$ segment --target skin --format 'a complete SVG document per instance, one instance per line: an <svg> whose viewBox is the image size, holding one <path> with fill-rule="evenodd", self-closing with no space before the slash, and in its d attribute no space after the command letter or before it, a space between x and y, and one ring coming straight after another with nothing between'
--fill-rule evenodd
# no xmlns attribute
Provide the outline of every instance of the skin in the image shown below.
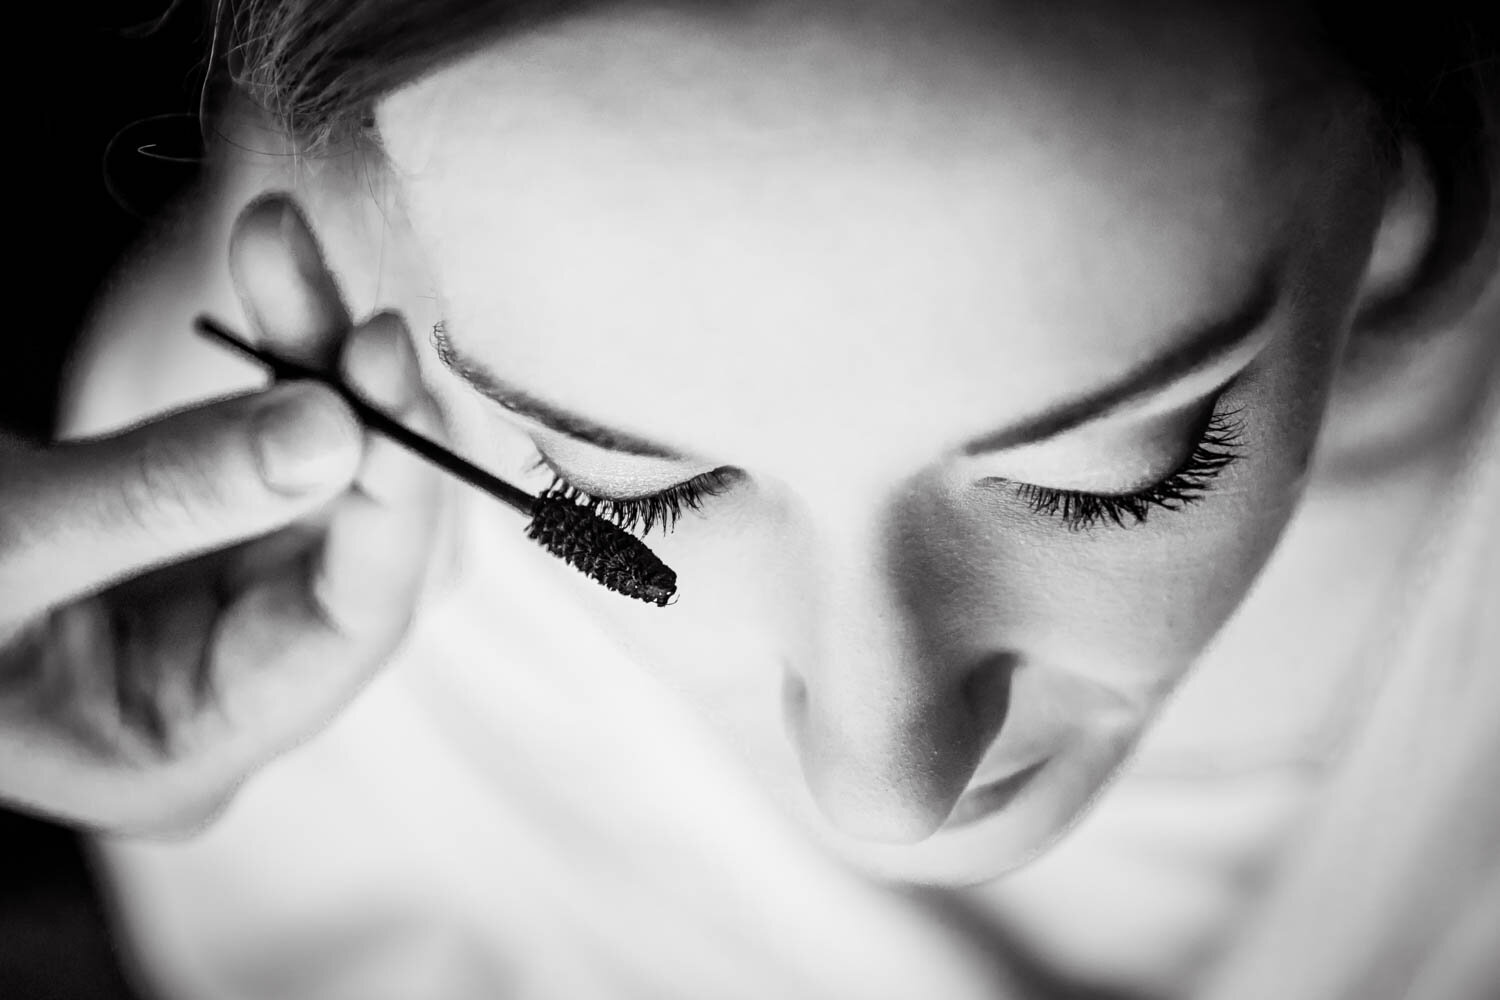
<svg viewBox="0 0 1500 1000"><path fill-rule="evenodd" d="M546 487L537 452L595 496L638 496L722 467L736 469L732 487L648 542L681 579L681 602L666 611L625 601L578 577L575 600L647 668L701 708L773 796L838 853L886 876L943 883L977 883L1023 863L1057 839L1103 790L1195 659L1240 604L1296 508L1381 216L1385 181L1358 100L1289 42L1295 27L1266 14L1156 4L1119 17L1046 5L754 5L754 15L624 10L592 15L496 44L385 99L376 110L385 163L400 203L399 238L426 266L452 347L508 382L597 423L671 446L683 461L612 454L503 411L424 358L463 449L524 488ZM1018 424L1113 381L1244 306L1269 280L1277 295L1269 315L1238 351L1148 399L1053 439L979 456L962 455L962 442ZM1144 524L1075 529L1026 505L1014 484L1124 494L1171 473L1213 411L1234 414L1241 446L1206 498L1182 511L1153 510ZM1029 780L1005 802L968 793L1028 768Z"/></svg>
<svg viewBox="0 0 1500 1000"><path fill-rule="evenodd" d="M281 384L185 407L110 433L44 448L0 438L0 802L100 832L156 835L192 832L217 816L248 776L316 732L361 691L393 653L415 608L438 521L438 475L405 459L397 445L361 430L350 410L326 387ZM263 344L337 369L373 401L417 429L437 430L436 413L417 376L407 331L392 313L353 323L297 212L284 200L264 199L240 214L230 240L231 289L253 321L246 325ZM365 540L383 534L391 541L377 548Z"/></svg>

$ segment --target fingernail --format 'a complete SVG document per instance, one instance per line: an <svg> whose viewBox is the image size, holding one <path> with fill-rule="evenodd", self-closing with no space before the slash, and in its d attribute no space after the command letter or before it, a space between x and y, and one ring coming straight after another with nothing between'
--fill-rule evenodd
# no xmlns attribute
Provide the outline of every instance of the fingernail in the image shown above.
<svg viewBox="0 0 1500 1000"><path fill-rule="evenodd" d="M352 414L330 389L311 383L294 383L275 388L255 419L255 439L263 477L268 484L281 492L300 493L349 481L357 468L361 452L361 434Z"/></svg>

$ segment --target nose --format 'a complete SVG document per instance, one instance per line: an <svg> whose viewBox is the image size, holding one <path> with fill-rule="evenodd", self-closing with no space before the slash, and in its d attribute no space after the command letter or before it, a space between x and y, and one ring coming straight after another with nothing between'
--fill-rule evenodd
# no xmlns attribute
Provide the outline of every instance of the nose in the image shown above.
<svg viewBox="0 0 1500 1000"><path fill-rule="evenodd" d="M931 836L945 821L972 778L977 765L998 734L1008 710L1014 656L993 652L960 664L934 662L931 655L906 643L878 649L868 641L849 644L803 673L789 669L784 678L784 715L809 789L826 818L843 833L862 840L911 844Z"/></svg>
<svg viewBox="0 0 1500 1000"><path fill-rule="evenodd" d="M807 787L830 824L852 838L887 843L914 843L930 837L948 818L1001 729L1009 710L1012 680L1022 657L1009 642L1019 637L995 597L993 526L967 509L939 473L914 477L889 494L868 488L846 495L823 516L810 507L796 582L781 592L797 623L800 640L785 649L781 712Z"/></svg>

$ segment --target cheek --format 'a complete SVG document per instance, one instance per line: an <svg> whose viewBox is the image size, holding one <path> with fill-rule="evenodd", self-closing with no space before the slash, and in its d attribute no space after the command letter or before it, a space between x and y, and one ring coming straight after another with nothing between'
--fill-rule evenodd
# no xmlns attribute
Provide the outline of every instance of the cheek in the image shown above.
<svg viewBox="0 0 1500 1000"><path fill-rule="evenodd" d="M699 713L718 738L729 743L758 771L776 761L778 767L794 768L781 719L784 667L802 637L795 608L812 597L807 590L810 569L802 541L806 531L778 496L744 480L730 493L709 499L701 512L686 512L670 536L654 531L645 541L678 575L680 590L677 603L663 610L625 601L594 586L577 588L578 598L635 662Z"/></svg>
<svg viewBox="0 0 1500 1000"><path fill-rule="evenodd" d="M1144 524L1076 531L1010 504L971 528L967 580L949 596L966 592L974 603L949 610L952 622L987 614L1040 667L1052 666L1114 691L1142 724L1244 599L1299 503L1324 404L1328 367L1317 339L1292 333L1281 347L1244 374L1219 402L1221 411L1234 413L1241 437L1237 460L1219 475L1208 495L1180 511L1153 509Z"/></svg>

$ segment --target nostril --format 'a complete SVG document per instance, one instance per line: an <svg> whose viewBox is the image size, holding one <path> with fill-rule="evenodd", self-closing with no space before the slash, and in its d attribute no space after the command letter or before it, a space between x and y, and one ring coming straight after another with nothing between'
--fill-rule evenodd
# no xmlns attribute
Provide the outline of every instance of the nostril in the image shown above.
<svg viewBox="0 0 1500 1000"><path fill-rule="evenodd" d="M986 749L1000 733L1008 714L1013 679L1020 658L1012 652L993 652L982 657L966 673L961 684L961 696L971 715L976 736Z"/></svg>

